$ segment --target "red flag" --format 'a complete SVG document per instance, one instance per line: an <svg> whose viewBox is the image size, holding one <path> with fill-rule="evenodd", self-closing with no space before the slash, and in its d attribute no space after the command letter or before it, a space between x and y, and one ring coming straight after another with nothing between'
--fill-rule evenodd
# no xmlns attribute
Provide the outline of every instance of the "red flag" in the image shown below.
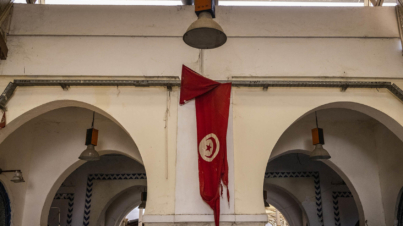
<svg viewBox="0 0 403 226"><path fill-rule="evenodd" d="M227 133L229 112L231 89L231 83L222 84L206 78L198 74L185 66L183 66L182 73L180 101L180 105L196 97L197 138L199 175L200 194L203 200L213 209L214 213L215 225L219 226L220 208L220 190L221 180L227 188L227 197L229 203L228 176L227 149L226 137ZM224 191L221 185L221 194Z"/></svg>

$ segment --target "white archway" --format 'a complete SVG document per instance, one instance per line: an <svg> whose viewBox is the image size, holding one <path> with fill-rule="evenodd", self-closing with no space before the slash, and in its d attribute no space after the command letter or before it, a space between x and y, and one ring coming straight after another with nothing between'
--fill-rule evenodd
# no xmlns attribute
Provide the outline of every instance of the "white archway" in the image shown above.
<svg viewBox="0 0 403 226"><path fill-rule="evenodd" d="M372 164L378 160L375 151L365 139L369 140L373 139L368 132L371 128L354 129L350 128L344 130L341 125L333 124L330 122L322 122L327 119L322 117L319 120L320 127L325 127L325 145L331 153L332 157L329 161L322 161L339 174L346 183L353 195L358 209L361 225L366 221L373 222L380 218L374 218L383 212L379 213L379 208L374 208L374 203L382 208L383 204L383 200L381 188L379 187L380 181L378 177L378 171L377 164ZM313 112L318 110L318 113L340 109L346 109L343 111L359 112L367 117L375 123L383 125L389 129L391 133L395 133L401 139L402 133L398 133L403 128L394 120L385 114L367 106L361 104L347 103L335 103L324 105L312 110L302 116L290 126L282 135L276 144L271 155L271 159L293 152L308 153L313 147L311 143L310 133L310 129L315 127ZM308 115L312 122L305 122ZM350 137L344 135L348 133ZM360 169L365 169L365 171L360 171ZM301 150L293 150L296 148ZM348 131L348 129L355 132Z"/></svg>
<svg viewBox="0 0 403 226"><path fill-rule="evenodd" d="M50 206L57 191L64 180L76 169L85 162L78 159L79 154L86 148L83 142L85 135L85 131L90 125L92 111L78 107L63 107L43 114L27 122L18 129L13 132L4 142L0 144L2 159L6 161L6 168L14 166L19 169L22 167L26 183L12 186L20 188L13 191L19 194L13 194L22 197L21 204L16 204L20 207L14 213L13 218L22 219L22 222L28 220L32 222L38 221L38 224L47 225L48 217ZM142 164L141 155L136 145L129 135L121 127L111 120L101 115L96 115L95 128L99 129L99 140L97 149L101 155L116 153L126 156ZM35 203L36 208L31 208L29 203ZM22 136L26 142L19 142Z"/></svg>

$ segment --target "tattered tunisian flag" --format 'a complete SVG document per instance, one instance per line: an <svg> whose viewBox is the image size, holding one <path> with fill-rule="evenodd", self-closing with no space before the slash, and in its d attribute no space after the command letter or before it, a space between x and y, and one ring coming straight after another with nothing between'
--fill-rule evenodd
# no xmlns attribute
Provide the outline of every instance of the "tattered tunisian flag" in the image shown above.
<svg viewBox="0 0 403 226"><path fill-rule="evenodd" d="M190 100L196 98L197 137L199 177L200 193L203 200L213 209L214 213L215 225L219 226L220 208L220 193L222 196L223 190L222 182L227 188L228 203L229 202L228 179L227 146L226 138L227 134L229 112L231 89L231 83L222 84L206 78L198 74L185 66L182 67L182 74L180 100L181 105Z"/></svg>

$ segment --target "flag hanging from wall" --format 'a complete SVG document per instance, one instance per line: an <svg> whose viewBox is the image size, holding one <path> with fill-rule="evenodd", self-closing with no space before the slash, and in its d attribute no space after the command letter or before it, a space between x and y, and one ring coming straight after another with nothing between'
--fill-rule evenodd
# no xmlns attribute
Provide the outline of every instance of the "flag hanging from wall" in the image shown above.
<svg viewBox="0 0 403 226"><path fill-rule="evenodd" d="M181 83L180 103L182 106L185 102L195 98L196 106L198 163L199 173L199 179L200 193L202 198L214 211L215 226L219 226L220 210L220 194L223 195L223 188L221 181L227 188L227 197L229 203L228 176L227 147L226 137L227 133L230 102L231 88L231 83L226 83L222 84L206 78L202 76L183 65Z"/></svg>

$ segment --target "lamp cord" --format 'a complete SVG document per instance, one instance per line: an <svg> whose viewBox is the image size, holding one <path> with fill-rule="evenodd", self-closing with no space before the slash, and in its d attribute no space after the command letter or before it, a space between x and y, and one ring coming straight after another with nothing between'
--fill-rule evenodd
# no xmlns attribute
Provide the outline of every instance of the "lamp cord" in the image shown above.
<svg viewBox="0 0 403 226"><path fill-rule="evenodd" d="M93 113L92 127L93 128L94 128L94 124L95 114L95 110Z"/></svg>
<svg viewBox="0 0 403 226"><path fill-rule="evenodd" d="M317 116L317 112L315 111L316 125L318 129L318 121Z"/></svg>

